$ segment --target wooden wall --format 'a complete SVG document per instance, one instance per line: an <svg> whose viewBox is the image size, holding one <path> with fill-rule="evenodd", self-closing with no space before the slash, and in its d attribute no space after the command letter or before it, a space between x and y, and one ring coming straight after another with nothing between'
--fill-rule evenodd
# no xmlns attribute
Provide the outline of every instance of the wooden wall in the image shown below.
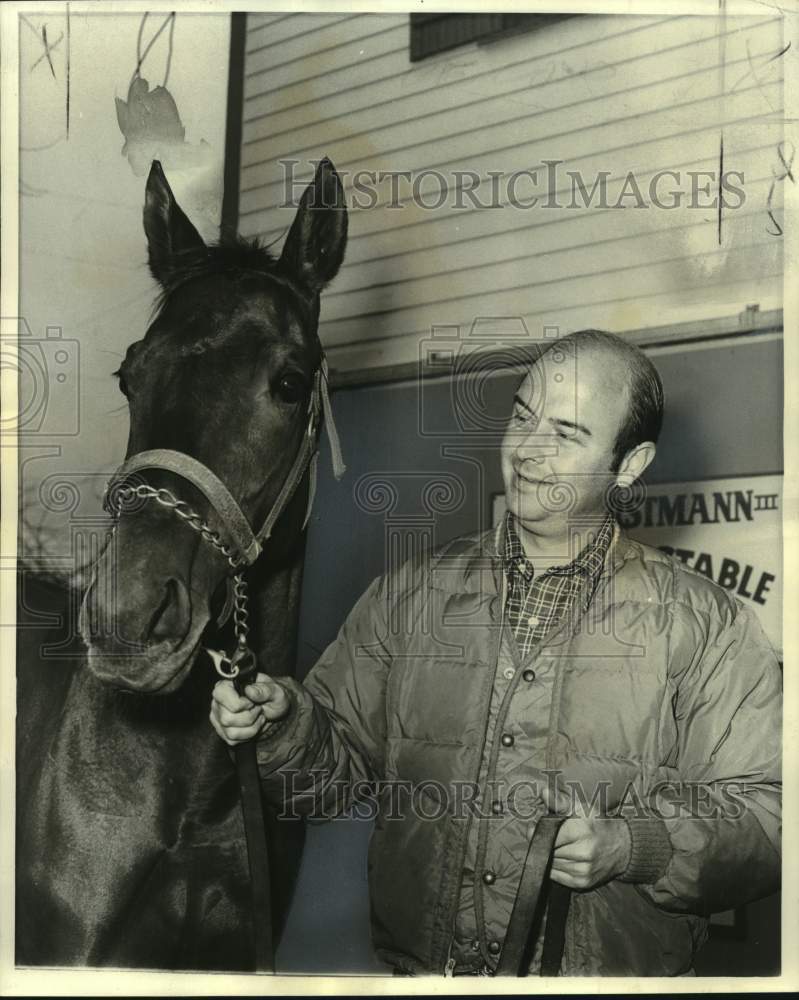
<svg viewBox="0 0 799 1000"><path fill-rule="evenodd" d="M476 317L521 317L533 337L546 325L567 329L596 325L617 332L734 314L750 303L778 309L782 301L782 243L766 210L773 173L782 171L777 145L782 138L782 20L765 6L760 16L575 17L485 45L473 44L411 64L408 14L281 14L249 15L245 63L240 211L240 231L280 242L294 210L283 206L286 184L281 160L295 160L294 180L310 178L313 161L327 154L344 176L352 218L346 264L324 299L322 333L333 366L341 371L413 361L433 325L469 327ZM649 207L639 208L633 193L615 207L568 207L573 195L567 170L580 171L590 189L600 172L607 172L607 206L616 204L630 170ZM722 131L725 171L743 171L744 200L730 192L719 238L714 181L700 175L692 208L690 171L718 171ZM411 181L398 179L394 206L390 178L375 186L375 201L353 186L356 171L411 171ZM660 203L670 203L669 190L679 186L684 203L673 209L653 207L648 188L654 173L679 170L682 181L662 180ZM539 194L539 204L527 209L509 204L508 179L514 172L538 167L538 181L518 180L517 200ZM483 204L493 201L490 172L495 174L500 208L475 208L463 190L474 182L455 171L474 171L481 179L476 195ZM565 207L548 208L545 160L559 160L556 200ZM775 209L782 195L778 183L771 199ZM444 195L433 169L447 178Z"/></svg>

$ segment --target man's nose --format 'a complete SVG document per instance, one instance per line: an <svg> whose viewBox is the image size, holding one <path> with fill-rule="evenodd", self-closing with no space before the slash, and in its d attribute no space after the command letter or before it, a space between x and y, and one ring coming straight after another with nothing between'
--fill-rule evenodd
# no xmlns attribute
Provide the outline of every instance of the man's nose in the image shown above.
<svg viewBox="0 0 799 1000"><path fill-rule="evenodd" d="M519 461L530 461L538 464L557 454L557 447L552 443L547 441L539 434L534 431L517 440L515 451L516 456Z"/></svg>

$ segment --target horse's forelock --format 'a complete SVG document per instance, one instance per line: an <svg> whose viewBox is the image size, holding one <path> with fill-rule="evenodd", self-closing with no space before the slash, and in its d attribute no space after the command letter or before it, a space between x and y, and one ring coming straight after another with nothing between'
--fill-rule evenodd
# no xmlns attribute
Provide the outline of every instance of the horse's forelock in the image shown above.
<svg viewBox="0 0 799 1000"><path fill-rule="evenodd" d="M174 253L170 261L169 269L162 279L162 289L154 305L152 321L156 321L162 316L175 292L190 281L222 275L235 279L249 275L278 276L277 258L257 239L249 240L235 236L210 245Z"/></svg>

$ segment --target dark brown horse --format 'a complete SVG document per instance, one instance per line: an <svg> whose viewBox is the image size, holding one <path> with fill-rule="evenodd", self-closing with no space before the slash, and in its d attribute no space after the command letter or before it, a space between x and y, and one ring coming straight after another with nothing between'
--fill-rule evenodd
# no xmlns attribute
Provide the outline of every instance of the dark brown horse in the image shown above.
<svg viewBox="0 0 799 1000"><path fill-rule="evenodd" d="M231 648L230 625L220 634L216 622L231 569L223 554L166 507L151 501L121 515L84 599L80 627L87 653L76 658L47 659L39 655L44 645L77 640L67 598L24 578L18 649L16 963L247 971L253 967L254 927L238 785L231 756L208 722L211 689L217 678L203 646ZM340 181L329 161L323 160L303 197L279 259L257 245L234 239L207 247L177 203L157 162L148 178L144 215L151 271L163 290L156 316L143 339L131 345L117 374L131 411L127 458L149 449L171 449L201 462L225 484L252 526L261 523L276 499L306 431L309 401L322 356L317 333L320 290L336 275L344 255L347 221ZM273 673L294 673L307 475L249 574L251 642L261 664ZM269 817L276 924L285 914L302 847L302 827ZM225 525L201 492L172 472L161 469L145 473L147 484L179 496L224 538ZM39 601L44 611L61 601L61 626L42 623L25 612Z"/></svg>

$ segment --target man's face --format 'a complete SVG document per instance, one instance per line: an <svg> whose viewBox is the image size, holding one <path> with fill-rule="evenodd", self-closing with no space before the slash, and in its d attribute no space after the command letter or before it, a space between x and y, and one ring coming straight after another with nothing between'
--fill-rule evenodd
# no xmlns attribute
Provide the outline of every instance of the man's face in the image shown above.
<svg viewBox="0 0 799 1000"><path fill-rule="evenodd" d="M567 531L570 518L581 515L605 514L607 490L618 478L612 471L614 443L628 409L627 373L614 370L614 361L601 351L583 348L575 358L574 345L569 345L566 362L556 348L546 353L531 368L514 397L512 413L503 439L501 459L507 506L524 528L541 535L559 535Z"/></svg>

